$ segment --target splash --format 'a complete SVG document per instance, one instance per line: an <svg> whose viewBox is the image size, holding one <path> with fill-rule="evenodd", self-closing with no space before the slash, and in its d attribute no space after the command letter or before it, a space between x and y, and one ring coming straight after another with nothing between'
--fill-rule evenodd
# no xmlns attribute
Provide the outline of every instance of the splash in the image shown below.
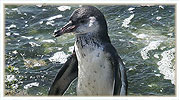
<svg viewBox="0 0 180 100"><path fill-rule="evenodd" d="M57 52L51 57L48 59L52 62L56 62L65 63L69 55L67 55L62 51L58 52Z"/></svg>
<svg viewBox="0 0 180 100"><path fill-rule="evenodd" d="M165 79L167 79L171 80L171 83L174 84L175 84L175 65L173 65L172 60L176 57L174 56L175 50L175 48L172 48L172 49L165 51L161 54L162 58L159 62L157 62L158 67L159 65L158 69L159 69L161 74L163 74Z"/></svg>
<svg viewBox="0 0 180 100"><path fill-rule="evenodd" d="M17 80L16 78L15 75L7 75L6 78L6 82L18 81Z"/></svg>
<svg viewBox="0 0 180 100"><path fill-rule="evenodd" d="M39 85L39 83L37 82L33 82L35 83L30 83L24 86L24 89L26 89L30 88L34 86L38 87Z"/></svg>
<svg viewBox="0 0 180 100"><path fill-rule="evenodd" d="M61 6L57 8L59 9L57 10L63 11L70 10L72 8L69 6Z"/></svg>
<svg viewBox="0 0 180 100"><path fill-rule="evenodd" d="M157 47L161 45L159 44L163 41L153 41L151 42L150 42L148 46L144 47L141 51L141 55L144 60L148 59L149 58L148 53L150 50L155 50L159 48Z"/></svg>
<svg viewBox="0 0 180 100"><path fill-rule="evenodd" d="M48 39L46 40L42 40L42 42L49 43L54 43L56 42L52 39Z"/></svg>
<svg viewBox="0 0 180 100"><path fill-rule="evenodd" d="M127 28L128 27L130 26L128 24L132 21L130 20L134 18L134 14L131 15L131 16L125 19L124 20L122 26L123 27Z"/></svg>
<svg viewBox="0 0 180 100"><path fill-rule="evenodd" d="M59 15L53 16L47 19L49 21L59 18L60 18L64 17L60 14Z"/></svg>

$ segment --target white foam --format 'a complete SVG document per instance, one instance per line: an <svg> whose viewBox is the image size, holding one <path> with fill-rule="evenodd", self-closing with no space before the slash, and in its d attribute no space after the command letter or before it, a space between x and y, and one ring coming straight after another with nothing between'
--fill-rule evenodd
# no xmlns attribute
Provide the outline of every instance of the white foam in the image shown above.
<svg viewBox="0 0 180 100"><path fill-rule="evenodd" d="M49 40L43 40L42 42L50 43L54 43L56 42L52 39L47 39Z"/></svg>
<svg viewBox="0 0 180 100"><path fill-rule="evenodd" d="M158 54L154 54L155 59L156 58L159 58Z"/></svg>
<svg viewBox="0 0 180 100"><path fill-rule="evenodd" d="M43 21L40 21L39 24L43 24Z"/></svg>
<svg viewBox="0 0 180 100"><path fill-rule="evenodd" d="M164 46L159 49L163 50L167 47Z"/></svg>
<svg viewBox="0 0 180 100"><path fill-rule="evenodd" d="M127 10L131 11L135 9L136 8L131 7Z"/></svg>
<svg viewBox="0 0 180 100"><path fill-rule="evenodd" d="M5 33L7 36L10 36L11 34L12 33L9 32Z"/></svg>
<svg viewBox="0 0 180 100"><path fill-rule="evenodd" d="M155 76L160 77L162 75L160 74L155 74Z"/></svg>
<svg viewBox="0 0 180 100"><path fill-rule="evenodd" d="M157 18L156 16L156 20L158 20L162 19L161 15L160 17L159 15Z"/></svg>
<svg viewBox="0 0 180 100"><path fill-rule="evenodd" d="M18 8L14 8L10 10L17 11L18 14L21 14L20 10Z"/></svg>
<svg viewBox="0 0 180 100"><path fill-rule="evenodd" d="M35 67L41 66L43 65L39 63L35 63L34 66Z"/></svg>
<svg viewBox="0 0 180 100"><path fill-rule="evenodd" d="M10 10L17 11L18 9L18 8L14 8Z"/></svg>
<svg viewBox="0 0 180 100"><path fill-rule="evenodd" d="M32 36L26 37L28 36L20 36L23 38L28 39L32 39L33 37Z"/></svg>
<svg viewBox="0 0 180 100"><path fill-rule="evenodd" d="M19 17L22 19L24 19L24 17Z"/></svg>
<svg viewBox="0 0 180 100"><path fill-rule="evenodd" d="M165 8L161 5L159 5L159 8L163 9Z"/></svg>
<svg viewBox="0 0 180 100"><path fill-rule="evenodd" d="M7 75L6 78L6 80L4 81L8 82L17 81L17 78L16 80L15 75Z"/></svg>
<svg viewBox="0 0 180 100"><path fill-rule="evenodd" d="M39 46L40 46L40 45L34 42L29 42L29 43L32 47Z"/></svg>
<svg viewBox="0 0 180 100"><path fill-rule="evenodd" d="M34 86L38 87L39 85L39 83L37 82L33 82L35 83L30 83L24 86L24 89L26 89L30 88Z"/></svg>
<svg viewBox="0 0 180 100"><path fill-rule="evenodd" d="M67 55L62 51L58 52L57 52L51 57L48 59L52 62L56 62L65 63L66 62L69 55Z"/></svg>
<svg viewBox="0 0 180 100"><path fill-rule="evenodd" d="M175 48L172 48L172 49L165 51L161 54L162 58L159 62L157 62L158 67L159 65L158 69L159 69L161 74L164 74L164 78L167 79L171 80L171 83L174 84L175 84L175 64L172 63L172 61L175 57L174 55L175 51Z"/></svg>
<svg viewBox="0 0 180 100"><path fill-rule="evenodd" d="M161 43L163 41L153 41L149 43L148 46L144 47L141 51L141 55L144 60L148 59L149 58L148 53L151 49L152 50L158 49L158 47Z"/></svg>
<svg viewBox="0 0 180 100"><path fill-rule="evenodd" d="M173 33L168 33L167 35L172 36L170 37L174 36Z"/></svg>
<svg viewBox="0 0 180 100"><path fill-rule="evenodd" d="M42 11L47 11L47 9L42 9Z"/></svg>
<svg viewBox="0 0 180 100"><path fill-rule="evenodd" d="M58 10L62 11L69 10L72 8L69 6L61 6L57 8L59 9Z"/></svg>
<svg viewBox="0 0 180 100"><path fill-rule="evenodd" d="M38 7L42 7L42 5L35 5Z"/></svg>
<svg viewBox="0 0 180 100"><path fill-rule="evenodd" d="M30 25L26 24L25 23L25 27L28 27Z"/></svg>
<svg viewBox="0 0 180 100"><path fill-rule="evenodd" d="M25 16L27 16L27 13L24 13Z"/></svg>
<svg viewBox="0 0 180 100"><path fill-rule="evenodd" d="M18 84L13 84L11 85L13 89L17 89L18 88Z"/></svg>
<svg viewBox="0 0 180 100"><path fill-rule="evenodd" d="M64 17L60 14L59 15L53 16L47 19L49 21L59 18L60 18Z"/></svg>
<svg viewBox="0 0 180 100"><path fill-rule="evenodd" d="M149 37L147 34L140 34L132 33L132 35L136 36L138 38L143 39Z"/></svg>
<svg viewBox="0 0 180 100"><path fill-rule="evenodd" d="M16 54L18 53L17 50L16 50L11 53Z"/></svg>
<svg viewBox="0 0 180 100"><path fill-rule="evenodd" d="M11 24L8 28L7 26L6 29L11 30L9 29L16 28L16 25L15 24Z"/></svg>
<svg viewBox="0 0 180 100"><path fill-rule="evenodd" d="M125 27L126 28L130 26L128 25L134 17L134 14L131 14L133 15L129 15L131 16L123 20L122 28L123 27Z"/></svg>
<svg viewBox="0 0 180 100"><path fill-rule="evenodd" d="M46 24L47 25L55 26L54 25L53 23L55 22L52 20L51 21L47 21Z"/></svg>
<svg viewBox="0 0 180 100"><path fill-rule="evenodd" d="M135 11L132 11L136 8L131 7L127 10L131 12L129 13L133 13Z"/></svg>
<svg viewBox="0 0 180 100"><path fill-rule="evenodd" d="M35 18L35 16L32 16L32 18Z"/></svg>

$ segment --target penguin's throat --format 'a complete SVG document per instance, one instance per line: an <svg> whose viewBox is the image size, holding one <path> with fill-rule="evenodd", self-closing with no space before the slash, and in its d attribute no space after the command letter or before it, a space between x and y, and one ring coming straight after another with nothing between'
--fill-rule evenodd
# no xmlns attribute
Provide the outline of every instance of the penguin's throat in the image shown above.
<svg viewBox="0 0 180 100"><path fill-rule="evenodd" d="M81 49L88 48L92 48L90 49L97 48L98 48L102 46L102 42L99 40L98 40L97 36L87 35L89 34L85 35L80 35L76 36L76 41L75 41L77 48Z"/></svg>

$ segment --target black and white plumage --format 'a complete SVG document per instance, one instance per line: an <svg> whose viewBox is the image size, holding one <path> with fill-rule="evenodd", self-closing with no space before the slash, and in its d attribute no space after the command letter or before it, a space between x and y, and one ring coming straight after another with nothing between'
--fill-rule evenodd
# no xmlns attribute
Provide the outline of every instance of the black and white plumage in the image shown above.
<svg viewBox="0 0 180 100"><path fill-rule="evenodd" d="M57 37L65 33L68 33L73 32L75 35L76 40L75 41L74 47L75 49L72 55L62 67L56 77L50 89L49 94L50 95L63 95L63 94L66 90L72 81L78 76L77 95L84 96L88 95L91 96L96 96L101 95L99 96L112 95L126 95L127 93L127 81L126 72L122 61L117 52L111 43L108 35L108 31L106 21L103 14L96 8L92 6L82 6L74 11L70 18L69 22L63 27L59 30L55 32L55 37Z"/></svg>

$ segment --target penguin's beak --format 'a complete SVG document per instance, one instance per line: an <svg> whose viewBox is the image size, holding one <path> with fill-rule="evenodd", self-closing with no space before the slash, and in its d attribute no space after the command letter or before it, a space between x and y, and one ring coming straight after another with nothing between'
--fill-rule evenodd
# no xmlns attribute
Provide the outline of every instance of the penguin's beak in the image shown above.
<svg viewBox="0 0 180 100"><path fill-rule="evenodd" d="M63 35L64 33L68 33L73 32L73 30L77 27L71 22L73 21L69 21L66 25L64 25L61 29L56 31L55 33L54 31L54 36L57 37Z"/></svg>

